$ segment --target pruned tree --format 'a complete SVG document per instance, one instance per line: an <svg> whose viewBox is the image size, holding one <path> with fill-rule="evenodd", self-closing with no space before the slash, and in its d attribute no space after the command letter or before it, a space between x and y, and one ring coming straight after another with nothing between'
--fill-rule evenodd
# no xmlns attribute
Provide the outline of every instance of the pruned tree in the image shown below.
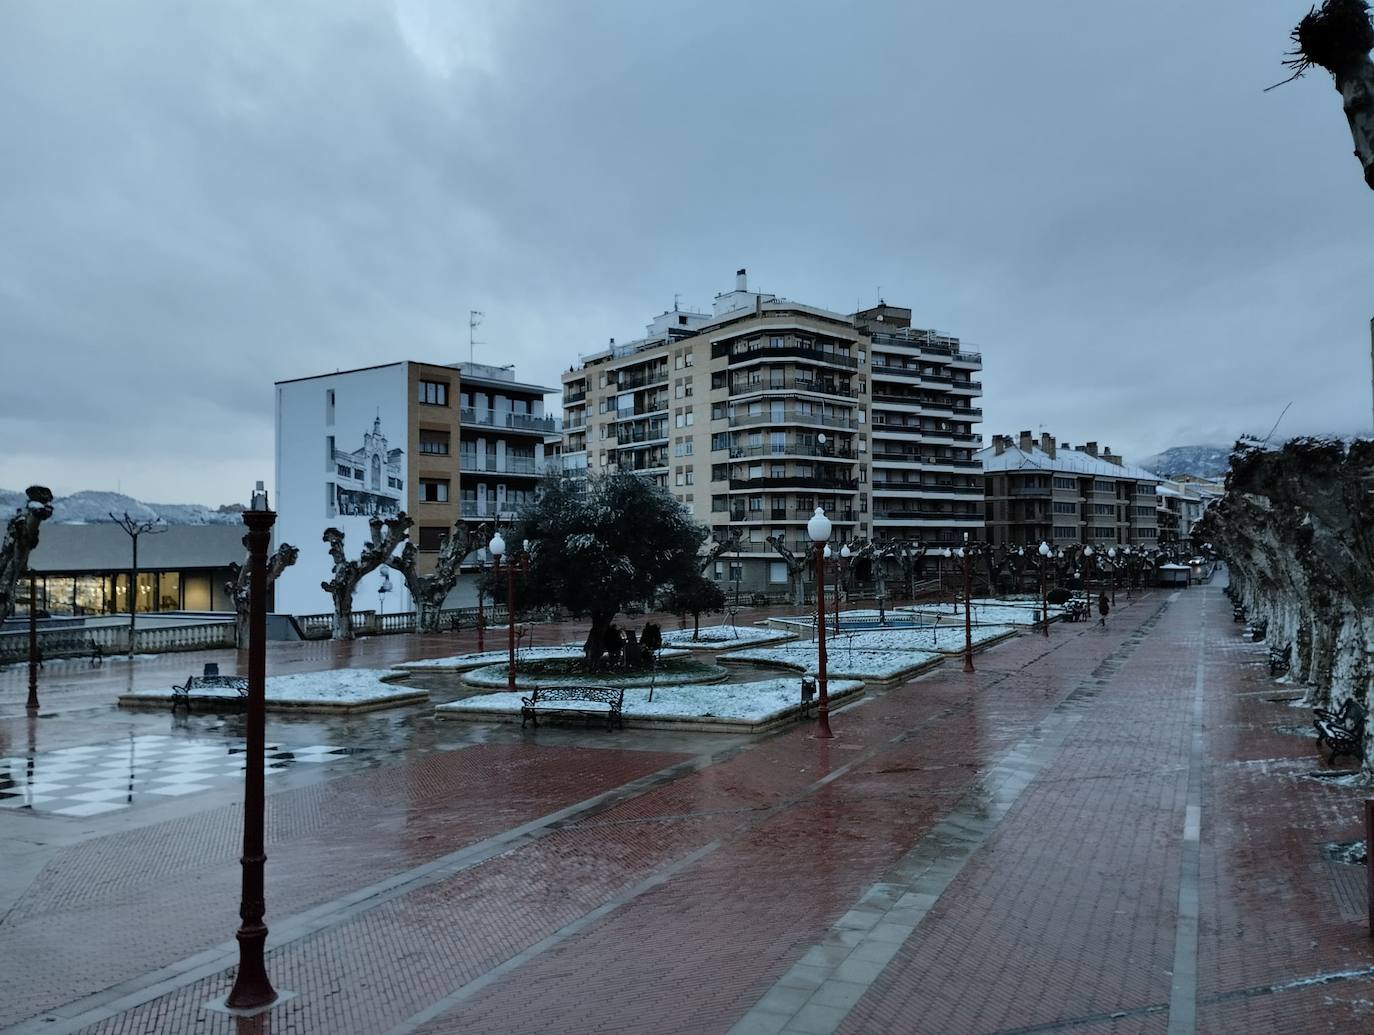
<svg viewBox="0 0 1374 1035"><path fill-rule="evenodd" d="M693 619L693 640L699 640L699 621L702 613L718 612L724 609L726 602L724 590L713 580L699 573L693 573L672 585L662 604L663 608L670 613L680 617L690 614Z"/></svg>
<svg viewBox="0 0 1374 1035"><path fill-rule="evenodd" d="M706 553L702 558L698 569L703 575L707 570L722 554L737 550L742 534L738 528L731 531L728 539L712 541Z"/></svg>
<svg viewBox="0 0 1374 1035"><path fill-rule="evenodd" d="M588 667L597 667L605 651L606 634L616 616L626 604L651 602L660 586L676 583L697 571L700 547L709 534L667 490L628 471L588 478L584 489L569 479L547 478L537 499L521 512L517 540L528 539L532 543L521 592L529 607L557 606L573 614L590 616L590 626L584 648Z"/></svg>
<svg viewBox="0 0 1374 1035"><path fill-rule="evenodd" d="M799 556L786 546L781 537L770 534L765 540L786 563L789 586L793 606L800 607L805 606L805 578L810 562L809 552Z"/></svg>
<svg viewBox="0 0 1374 1035"><path fill-rule="evenodd" d="M1295 47L1284 64L1294 72L1287 82L1300 77L1315 64L1332 74L1335 87L1341 95L1356 156L1361 163L1366 184L1374 190L1374 65L1368 56L1374 47L1374 28L1371 24L1367 0L1326 0L1318 6L1311 8L1290 35Z"/></svg>
<svg viewBox="0 0 1374 1035"><path fill-rule="evenodd" d="M898 547L898 558L903 578L905 598L909 600L915 597L915 587L922 573L926 550L924 543L920 540L903 540Z"/></svg>
<svg viewBox="0 0 1374 1035"><path fill-rule="evenodd" d="M0 544L0 623L13 612L19 581L26 572L30 554L38 545L40 524L53 515L53 494L48 488L34 485L27 488L25 505L18 508L7 524L4 537Z"/></svg>
<svg viewBox="0 0 1374 1035"><path fill-rule="evenodd" d="M224 585L227 594L234 602L236 614L236 644L240 649L248 645L248 626L250 606L250 591L251 571L246 559L244 564L231 563L228 568L230 576ZM267 586L271 586L287 568L295 564L299 556L299 548L283 543L267 560ZM248 538L246 534L242 540L246 549Z"/></svg>
<svg viewBox="0 0 1374 1035"><path fill-rule="evenodd" d="M321 583L322 588L331 595L333 606L332 639L354 639L352 616L353 596L360 581L386 561L405 538L406 533L413 523L403 511L387 520L374 515L369 522L370 538L364 545L358 560L349 560L344 551L344 533L335 527L327 528L322 537L327 544L333 563L332 579Z"/></svg>
<svg viewBox="0 0 1374 1035"><path fill-rule="evenodd" d="M415 545L408 541L399 554L388 558L385 564L402 575L417 612L417 629L421 632L438 632L443 603L458 581L462 562L474 551L489 540L489 526L483 523L473 536L459 518L440 548L433 573L421 574L417 571L418 554Z"/></svg>

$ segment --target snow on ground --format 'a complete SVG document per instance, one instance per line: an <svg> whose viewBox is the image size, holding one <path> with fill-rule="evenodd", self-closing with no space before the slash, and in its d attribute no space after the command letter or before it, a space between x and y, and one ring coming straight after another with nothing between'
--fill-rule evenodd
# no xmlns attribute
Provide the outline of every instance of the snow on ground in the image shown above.
<svg viewBox="0 0 1374 1035"><path fill-rule="evenodd" d="M942 655L961 651L965 643L965 629L950 627L925 627L858 631L827 635L827 670L830 674L866 678L890 679L939 659ZM818 666L817 642L809 641L777 647L748 649L723 655L726 660L746 660L785 665L804 671L815 671ZM988 625L973 628L973 642L977 644L1004 636L1015 630L1007 625Z"/></svg>
<svg viewBox="0 0 1374 1035"><path fill-rule="evenodd" d="M700 640L693 640L692 629L663 632L663 643L687 649L717 649L787 641L794 638L794 634L779 630L752 626L715 625L700 628Z"/></svg>
<svg viewBox="0 0 1374 1035"><path fill-rule="evenodd" d="M737 684L677 685L658 687L654 692L654 701L648 702L648 688L625 689L622 710L625 718L680 720L716 719L756 724L797 711L800 701L799 679L791 677ZM463 713L520 714L522 693L489 693L436 707L436 714ZM837 680L829 682L828 691L832 700L857 692L864 685L858 680ZM605 712L605 706L587 703L584 710Z"/></svg>
<svg viewBox="0 0 1374 1035"><path fill-rule="evenodd" d="M1031 625L1037 621L1039 604L1002 602L983 602L975 601L973 607L973 619L976 624ZM929 621L938 616L942 625L956 622L962 625L964 618L963 607L961 603L956 613L947 605L925 605L901 609L904 614L914 614L920 616L922 621ZM1052 616L1063 613L1064 608L1050 604L1049 611Z"/></svg>
<svg viewBox="0 0 1374 1035"><path fill-rule="evenodd" d="M349 669L271 676L266 679L265 694L267 704L353 706L414 699L426 693L413 687L383 681L382 677L388 674L388 670ZM196 687L191 695L196 699L239 700L239 694L234 688ZM170 701L173 694L170 686L132 691L122 697L155 701Z"/></svg>
<svg viewBox="0 0 1374 1035"><path fill-rule="evenodd" d="M476 652L454 656L410 661L396 664L396 668L406 670L434 668L452 670L461 670L508 662L508 648L482 652ZM584 656L581 642L554 646L549 646L517 648L517 668L522 661L549 659L580 658ZM665 648L658 653L659 660L687 656L687 650Z"/></svg>

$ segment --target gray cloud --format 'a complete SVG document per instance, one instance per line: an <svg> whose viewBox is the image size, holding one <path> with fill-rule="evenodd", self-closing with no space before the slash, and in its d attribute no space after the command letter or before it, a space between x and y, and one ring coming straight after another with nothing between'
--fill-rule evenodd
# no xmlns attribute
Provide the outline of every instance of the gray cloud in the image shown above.
<svg viewBox="0 0 1374 1035"><path fill-rule="evenodd" d="M467 309L486 311L484 356L551 383L577 355L630 336L674 297L704 305L741 264L764 289L846 310L881 294L984 349L987 432L1037 428L1138 453L1267 428L1291 400L1283 432L1352 431L1369 425L1370 206L1334 91L1321 74L1264 95L1301 7L1286 3L981 5L754 3L449 4L437 1L179 4L141 0L67 6L27 0L0 6L0 420L0 485L46 479L60 489L121 487L148 498L223 502L271 470L271 381L400 358L465 359Z"/></svg>

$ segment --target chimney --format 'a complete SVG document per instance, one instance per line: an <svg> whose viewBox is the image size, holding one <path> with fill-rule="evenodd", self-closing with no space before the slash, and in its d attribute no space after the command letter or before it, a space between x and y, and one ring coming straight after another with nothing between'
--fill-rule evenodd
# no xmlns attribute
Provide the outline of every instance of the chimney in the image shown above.
<svg viewBox="0 0 1374 1035"><path fill-rule="evenodd" d="M736 273L736 286L735 290L742 292L747 291L747 268L739 268Z"/></svg>
<svg viewBox="0 0 1374 1035"><path fill-rule="evenodd" d="M1097 443L1094 441L1089 441L1084 446L1082 450L1091 456L1096 457L1098 456L1098 452Z"/></svg>
<svg viewBox="0 0 1374 1035"><path fill-rule="evenodd" d="M1121 456L1113 454L1109 446L1104 445L1101 454L1101 459L1120 467L1123 461Z"/></svg>
<svg viewBox="0 0 1374 1035"><path fill-rule="evenodd" d="M999 434L993 436L993 441L994 455L1000 456L1005 452L1007 445L1007 439L1003 436Z"/></svg>
<svg viewBox="0 0 1374 1035"><path fill-rule="evenodd" d="M1042 433L1040 439L1040 448L1049 458L1054 459L1056 455L1055 440L1047 433Z"/></svg>
<svg viewBox="0 0 1374 1035"><path fill-rule="evenodd" d="M1033 439L1030 430L1023 430L1019 432L1019 448L1024 452L1030 452L1033 447Z"/></svg>

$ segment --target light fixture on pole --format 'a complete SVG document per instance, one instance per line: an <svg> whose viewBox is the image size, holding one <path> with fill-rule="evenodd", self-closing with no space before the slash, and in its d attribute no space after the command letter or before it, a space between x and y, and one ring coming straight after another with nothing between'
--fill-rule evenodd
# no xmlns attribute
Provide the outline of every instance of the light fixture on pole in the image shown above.
<svg viewBox="0 0 1374 1035"><path fill-rule="evenodd" d="M506 601L508 636L508 667L507 688L508 692L514 692L516 688L516 661L515 654L513 561L506 561L507 591ZM489 542L488 548L494 559L495 569L500 570L502 559L506 552L506 542L498 530Z"/></svg>
<svg viewBox="0 0 1374 1035"><path fill-rule="evenodd" d="M948 546L942 551L944 559L952 559L956 552ZM951 594L952 598L953 613L958 615L958 609L957 594ZM944 583L943 580L943 566L941 566L940 576L940 584L941 596L943 596ZM937 556L940 552L941 551L937 551Z"/></svg>
<svg viewBox="0 0 1374 1035"><path fill-rule="evenodd" d="M839 551L840 567L836 574L835 605L835 629L837 636L839 632L840 584L847 581L848 575L850 558L852 554L848 544L843 544Z"/></svg>
<svg viewBox="0 0 1374 1035"><path fill-rule="evenodd" d="M1038 553L1040 557L1040 578L1042 594L1042 608L1043 632L1045 637L1049 637L1049 621L1047 597L1047 585L1046 574L1052 551L1046 542L1042 541L1038 549Z"/></svg>
<svg viewBox="0 0 1374 1035"><path fill-rule="evenodd" d="M1107 552L1111 565L1112 578L1111 579L1111 603L1114 608L1115 605L1115 594L1116 584L1118 580L1117 569L1117 551L1115 547L1110 547Z"/></svg>
<svg viewBox="0 0 1374 1035"><path fill-rule="evenodd" d="M816 507L814 513L807 523L807 534L815 546L817 573L817 586L822 590L817 593L818 665L818 700L816 738L833 738L829 723L827 664L825 633L824 595L823 591L825 554L824 545L831 536L832 524L821 507Z"/></svg>
<svg viewBox="0 0 1374 1035"><path fill-rule="evenodd" d="M963 672L972 674L975 670L972 659L971 614L972 566L973 549L967 543L967 533L965 533L966 545L958 551L963 560L964 572L964 596L966 636Z"/></svg>
<svg viewBox="0 0 1374 1035"><path fill-rule="evenodd" d="M1090 584L1092 559L1095 551L1092 546L1089 544L1084 546L1082 568L1081 574L1085 596L1086 616L1090 619L1092 611L1091 588Z"/></svg>

